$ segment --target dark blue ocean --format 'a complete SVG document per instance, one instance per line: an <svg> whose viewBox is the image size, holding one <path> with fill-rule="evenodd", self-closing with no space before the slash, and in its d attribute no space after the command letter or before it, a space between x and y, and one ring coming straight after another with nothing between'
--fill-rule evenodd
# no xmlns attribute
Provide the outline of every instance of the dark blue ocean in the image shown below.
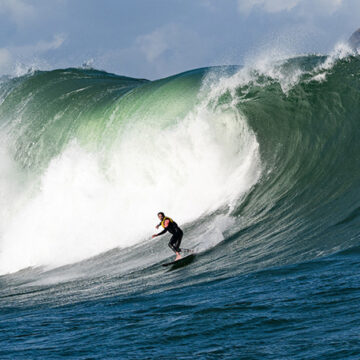
<svg viewBox="0 0 360 360"><path fill-rule="evenodd" d="M154 81L129 78L91 69L61 69L44 72L37 71L17 78L2 78L0 85L0 333L0 359L327 359L360 359L360 145L360 58L350 53L346 57L309 55L269 63L268 68L252 66L203 68ZM189 264L174 268L160 266L175 258L168 246L169 234L152 239L159 211L163 211L180 225L184 232L182 247L195 250L195 257Z"/></svg>
<svg viewBox="0 0 360 360"><path fill-rule="evenodd" d="M359 274L360 252L359 247L324 258L299 264L271 268L247 274L229 277L216 271L206 276L197 275L191 267L179 269L173 273L162 272L157 275L172 282L168 285L147 285L147 279L142 280L142 290L122 289L122 283L132 280L130 276L108 278L102 277L53 286L14 286L2 281L1 303L1 349L0 354L2 359L64 358L77 359L147 359L190 358L214 359L223 358L246 359L356 359L360 357L359 319L358 310L360 299ZM83 294L95 288L104 289L103 293L89 299Z"/></svg>

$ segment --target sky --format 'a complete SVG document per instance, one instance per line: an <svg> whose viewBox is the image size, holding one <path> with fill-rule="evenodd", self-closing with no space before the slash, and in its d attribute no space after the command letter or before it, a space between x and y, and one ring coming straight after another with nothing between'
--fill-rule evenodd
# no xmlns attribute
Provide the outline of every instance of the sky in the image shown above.
<svg viewBox="0 0 360 360"><path fill-rule="evenodd" d="M140 78L157 79L192 69L216 65L243 64L254 56L271 51L293 55L309 53L328 54L338 42L346 41L354 31L360 27L360 0L0 0L0 75L17 75L31 68L45 70L70 67L88 66L122 75Z"/></svg>

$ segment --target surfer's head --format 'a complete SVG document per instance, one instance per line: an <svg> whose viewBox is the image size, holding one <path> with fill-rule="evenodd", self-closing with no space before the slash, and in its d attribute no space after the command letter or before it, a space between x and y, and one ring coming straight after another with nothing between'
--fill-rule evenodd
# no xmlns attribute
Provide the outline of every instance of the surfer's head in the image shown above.
<svg viewBox="0 0 360 360"><path fill-rule="evenodd" d="M163 212L160 212L157 214L160 220L164 220L163 219L165 216Z"/></svg>

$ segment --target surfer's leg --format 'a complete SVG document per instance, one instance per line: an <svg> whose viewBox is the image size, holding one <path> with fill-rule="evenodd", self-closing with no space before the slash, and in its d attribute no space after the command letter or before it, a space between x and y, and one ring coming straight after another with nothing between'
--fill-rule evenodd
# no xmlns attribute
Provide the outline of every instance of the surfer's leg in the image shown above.
<svg viewBox="0 0 360 360"><path fill-rule="evenodd" d="M177 251L176 252L176 260L182 259L181 258L180 252L181 252L180 246L183 234L183 232L181 230L177 232L175 240L174 246Z"/></svg>
<svg viewBox="0 0 360 360"><path fill-rule="evenodd" d="M183 234L184 233L180 230L176 235L176 237L175 241L174 246L177 251L178 252L180 253L181 252L180 245L182 240Z"/></svg>
<svg viewBox="0 0 360 360"><path fill-rule="evenodd" d="M180 253L181 249L179 247L182 237L182 231L181 233L175 234L172 236L168 244L169 247L174 251L176 255L176 259L174 260L179 260L181 257Z"/></svg>
<svg viewBox="0 0 360 360"><path fill-rule="evenodd" d="M179 252L172 243L170 239L170 243L169 241L168 246L175 252L176 256L175 261L180 259L181 257L180 253Z"/></svg>
<svg viewBox="0 0 360 360"><path fill-rule="evenodd" d="M174 241L174 236L172 236L168 244L168 245L170 248L170 249L176 253L177 252L176 248L175 248L173 243Z"/></svg>

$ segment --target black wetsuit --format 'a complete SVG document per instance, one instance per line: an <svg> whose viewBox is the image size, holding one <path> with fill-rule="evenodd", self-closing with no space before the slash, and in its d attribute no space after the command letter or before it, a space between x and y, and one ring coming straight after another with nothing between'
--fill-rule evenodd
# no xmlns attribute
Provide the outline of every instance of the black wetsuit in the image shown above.
<svg viewBox="0 0 360 360"><path fill-rule="evenodd" d="M172 236L168 244L169 247L175 252L181 252L180 245L183 235L183 231L179 228L177 224L169 218L165 217L161 223L160 224L164 223L166 219L170 220L168 225L159 235L163 234L168 231L172 234Z"/></svg>

